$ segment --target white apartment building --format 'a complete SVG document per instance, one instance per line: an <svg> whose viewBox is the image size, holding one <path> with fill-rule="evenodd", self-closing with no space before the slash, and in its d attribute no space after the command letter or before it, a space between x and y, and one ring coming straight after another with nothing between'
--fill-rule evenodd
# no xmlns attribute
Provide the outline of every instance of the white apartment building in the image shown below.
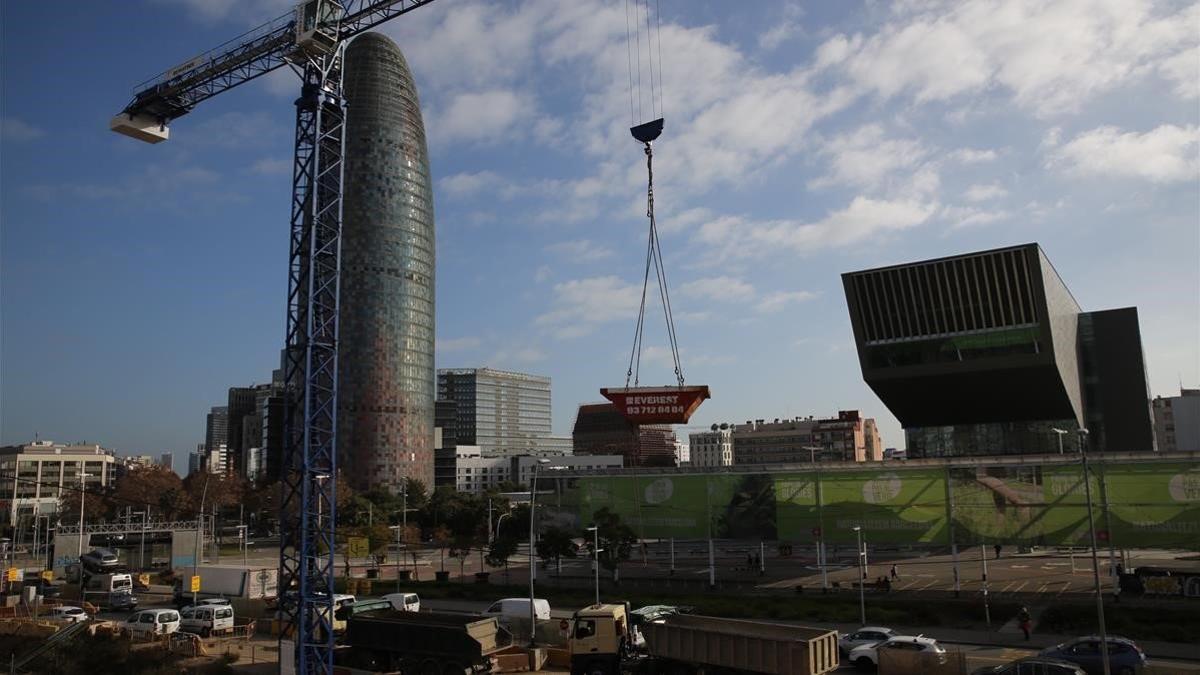
<svg viewBox="0 0 1200 675"><path fill-rule="evenodd" d="M696 467L732 466L734 462L732 428L729 424L713 424L710 431L689 434L689 445L690 465Z"/></svg>
<svg viewBox="0 0 1200 675"><path fill-rule="evenodd" d="M28 444L0 448L0 506L7 523L16 525L23 518L57 512L60 497L64 489L75 490L82 484L86 490L98 489L109 485L116 478L117 464L113 452L98 445L67 445L41 440Z"/></svg>
<svg viewBox="0 0 1200 675"><path fill-rule="evenodd" d="M457 491L479 494L499 487L501 483L510 482L527 486L531 479L534 465L543 458L550 463L539 468L539 475L545 475L548 470L586 470L623 467L623 458L619 455L601 455L538 457L525 455L512 457L485 455L480 447L459 445L456 450L455 485Z"/></svg>

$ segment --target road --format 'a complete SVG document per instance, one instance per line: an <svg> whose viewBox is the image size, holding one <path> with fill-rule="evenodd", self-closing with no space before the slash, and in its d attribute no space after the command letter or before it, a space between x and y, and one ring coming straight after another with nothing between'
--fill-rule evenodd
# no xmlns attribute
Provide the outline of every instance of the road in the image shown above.
<svg viewBox="0 0 1200 675"><path fill-rule="evenodd" d="M969 669L1004 664L1020 658L1038 654L1038 649L1028 648L1001 647L938 640L949 651L965 652ZM439 600L422 600L422 610L481 613L491 604L485 601L457 600ZM1152 659L1152 664L1162 667L1166 667L1182 673L1200 673L1200 662L1160 659ZM573 615L574 609L557 608L550 611L553 619L569 618ZM829 628L845 632L857 629L856 625L834 625ZM854 667L849 664L843 664L838 672L854 672ZM931 632L924 635L937 639L937 633ZM779 623L802 623L793 621L780 621Z"/></svg>

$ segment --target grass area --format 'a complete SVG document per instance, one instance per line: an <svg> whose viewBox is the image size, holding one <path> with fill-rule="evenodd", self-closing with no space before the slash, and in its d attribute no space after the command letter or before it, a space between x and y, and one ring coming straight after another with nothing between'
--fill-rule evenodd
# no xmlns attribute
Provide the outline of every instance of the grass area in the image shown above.
<svg viewBox="0 0 1200 675"><path fill-rule="evenodd" d="M1106 629L1108 634L1139 640L1192 643L1200 632L1200 612L1193 608L1149 607L1131 607L1106 603L1105 610ZM1055 605L1043 610L1036 630L1043 633L1072 635L1093 634L1099 631L1095 605Z"/></svg>
<svg viewBox="0 0 1200 675"><path fill-rule="evenodd" d="M737 595L658 592L631 590L617 594L602 588L602 598L628 600L634 607L651 604L690 605L700 614L736 618L801 621L817 623L856 623L860 617L857 594L807 595ZM936 603L916 602L912 600L875 596L867 600L867 615L870 623L899 626L952 626L956 628L983 628L986 623L982 606L977 600L942 600ZM528 586L518 586L425 582L401 583L401 589L418 593L422 598L490 601L503 597L523 597L528 595ZM543 586L537 589L538 596L549 599L554 606L587 606L595 597L590 589ZM1016 615L1020 605L1008 602L993 602L990 609L993 622L1003 622ZM379 585L380 592L392 592L396 586L390 580Z"/></svg>

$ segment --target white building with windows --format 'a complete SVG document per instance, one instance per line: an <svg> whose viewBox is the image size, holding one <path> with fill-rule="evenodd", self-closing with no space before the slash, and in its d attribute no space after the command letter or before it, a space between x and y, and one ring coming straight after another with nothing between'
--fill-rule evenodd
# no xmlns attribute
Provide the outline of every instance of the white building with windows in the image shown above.
<svg viewBox="0 0 1200 675"><path fill-rule="evenodd" d="M117 475L117 461L112 451L97 445L72 444L68 445L40 440L29 444L0 448L0 509L7 524L21 526L21 521L40 515L57 513L60 498L64 492L76 495L81 484L87 490L96 490L110 485Z"/></svg>
<svg viewBox="0 0 1200 675"><path fill-rule="evenodd" d="M700 467L730 466L734 464L733 446L733 428L727 424L714 424L710 431L689 434L689 457L691 466Z"/></svg>
<svg viewBox="0 0 1200 675"><path fill-rule="evenodd" d="M550 462L539 469L540 475L545 475L549 469L584 470L618 468L623 467L623 458L619 455L559 456L552 457L520 456L495 456L484 454L479 446L469 446L459 445L456 450L456 490L480 495L490 489L496 489L505 481L527 486L532 477L533 466L540 460L545 459Z"/></svg>

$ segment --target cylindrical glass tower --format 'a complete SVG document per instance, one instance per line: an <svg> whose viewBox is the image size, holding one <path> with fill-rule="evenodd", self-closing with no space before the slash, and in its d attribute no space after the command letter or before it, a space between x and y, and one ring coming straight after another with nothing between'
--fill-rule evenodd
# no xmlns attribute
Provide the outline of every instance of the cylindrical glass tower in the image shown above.
<svg viewBox="0 0 1200 675"><path fill-rule="evenodd" d="M338 445L340 471L358 491L382 487L397 493L404 478L420 479L429 491L433 486L435 232L431 181L424 129L414 80L400 49L388 38L375 32L358 36L345 51L344 89L348 105L346 134L340 305Z"/></svg>

